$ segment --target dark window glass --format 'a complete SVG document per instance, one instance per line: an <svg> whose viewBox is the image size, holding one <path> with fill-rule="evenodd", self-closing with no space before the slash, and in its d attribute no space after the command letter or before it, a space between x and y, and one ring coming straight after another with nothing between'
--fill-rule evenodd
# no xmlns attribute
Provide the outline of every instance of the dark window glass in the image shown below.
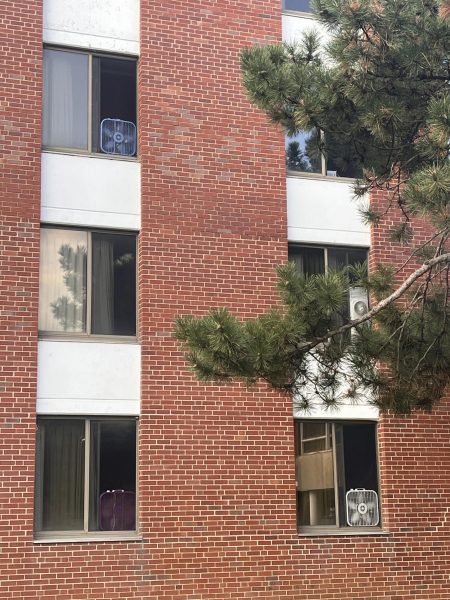
<svg viewBox="0 0 450 600"><path fill-rule="evenodd" d="M283 9L286 10L306 12L311 12L312 10L309 0L283 0Z"/></svg>
<svg viewBox="0 0 450 600"><path fill-rule="evenodd" d="M288 256L289 260L295 263L299 272L305 275L310 275L325 273L325 265L324 250L321 248L290 246Z"/></svg>
<svg viewBox="0 0 450 600"><path fill-rule="evenodd" d="M92 142L94 151L101 152L101 124L104 119L124 121L136 125L136 61L121 59L98 57L93 57L93 116L92 123L93 129ZM116 143L115 151L110 153L120 154L120 148ZM129 154L127 150L123 153Z"/></svg>
<svg viewBox="0 0 450 600"><path fill-rule="evenodd" d="M135 335L136 331L136 259L135 236L92 233L92 333L110 335Z"/></svg>
<svg viewBox="0 0 450 600"><path fill-rule="evenodd" d="M117 421L91 421L91 452L90 477L91 481L90 496L89 530L135 530L135 520L136 470L135 466L136 448L136 432L135 423L129 420Z"/></svg>
<svg viewBox="0 0 450 600"><path fill-rule="evenodd" d="M362 176L362 170L359 157L354 146L334 135L328 134L325 136L326 174L332 176L350 178L358 178Z"/></svg>

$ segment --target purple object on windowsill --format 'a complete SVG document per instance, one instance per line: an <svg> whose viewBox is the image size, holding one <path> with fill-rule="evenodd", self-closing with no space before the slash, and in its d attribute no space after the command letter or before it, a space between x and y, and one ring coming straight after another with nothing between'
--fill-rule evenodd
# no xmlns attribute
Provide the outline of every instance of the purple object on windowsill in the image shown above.
<svg viewBox="0 0 450 600"><path fill-rule="evenodd" d="M103 531L126 531L135 530L136 526L136 521L135 517L136 507L135 493L130 491L118 490L107 490L100 495L99 502L99 529Z"/></svg>

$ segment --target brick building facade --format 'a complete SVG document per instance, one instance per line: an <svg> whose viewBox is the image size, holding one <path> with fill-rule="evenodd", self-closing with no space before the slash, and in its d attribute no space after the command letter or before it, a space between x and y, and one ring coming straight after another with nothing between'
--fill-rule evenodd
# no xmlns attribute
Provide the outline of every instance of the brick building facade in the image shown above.
<svg viewBox="0 0 450 600"><path fill-rule="evenodd" d="M281 5L275 0L170 3L106 0L35 0L1 4L1 21L4 31L0 61L2 133L0 272L1 305L0 420L2 447L0 598L222 600L229 599L450 599L448 502L450 497L450 413L445 400L434 413L403 418L380 417L369 407L343 407L341 414L292 415L292 400L260 386L248 391L239 385L201 386L188 370L172 333L176 315L203 314L210 306L228 306L245 318L276 303L274 266L288 259L288 250L323 252L327 262L335 251L364 252L370 247L372 262L385 257L389 243L381 226L371 233L358 222L348 179L326 164L320 173L286 173L284 137L245 98L240 79L239 52L245 46L290 39L312 25L307 2ZM374 446L380 524L368 527L345 527L337 500L320 500L321 516L313 515L313 497L308 495L308 526L302 527L296 479L296 431L301 423L313 422L331 432L328 450L337 456L337 432L363 425L377 431ZM106 503L125 501L106 489L125 489L129 495L128 524ZM136 311L129 308L136 277ZM136 135L120 123L137 124ZM136 439L136 459L130 451ZM334 478L340 477L334 458Z"/></svg>

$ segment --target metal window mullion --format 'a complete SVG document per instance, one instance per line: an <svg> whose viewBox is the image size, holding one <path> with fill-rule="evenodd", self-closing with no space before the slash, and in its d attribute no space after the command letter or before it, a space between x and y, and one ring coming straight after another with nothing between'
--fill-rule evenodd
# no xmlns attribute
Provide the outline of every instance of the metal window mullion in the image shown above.
<svg viewBox="0 0 450 600"><path fill-rule="evenodd" d="M321 150L321 163L322 175L325 176L327 175L327 161L324 150ZM322 147L324 145L325 137L324 133L321 129L320 132L320 137Z"/></svg>
<svg viewBox="0 0 450 600"><path fill-rule="evenodd" d="M91 334L92 328L91 324L92 314L92 232L87 232L87 244L88 248L87 257L87 268L86 295L86 334Z"/></svg>
<svg viewBox="0 0 450 600"><path fill-rule="evenodd" d="M86 418L85 423L85 445L84 468L84 531L88 533L89 527L89 497L90 493L89 478L89 471L90 463L89 459L90 455L90 420Z"/></svg>
<svg viewBox="0 0 450 600"><path fill-rule="evenodd" d="M340 528L339 500L339 487L337 467L336 445L335 432L335 425L333 422L332 427L332 442L333 464L334 486L335 504L336 526Z"/></svg>
<svg viewBox="0 0 450 600"><path fill-rule="evenodd" d="M93 58L91 53L88 56L88 108L87 106L88 113L87 118L88 138L88 152L91 153L92 151L92 71L93 73L92 66L92 62Z"/></svg>
<svg viewBox="0 0 450 600"><path fill-rule="evenodd" d="M324 269L325 273L328 273L328 248L326 247L324 247Z"/></svg>

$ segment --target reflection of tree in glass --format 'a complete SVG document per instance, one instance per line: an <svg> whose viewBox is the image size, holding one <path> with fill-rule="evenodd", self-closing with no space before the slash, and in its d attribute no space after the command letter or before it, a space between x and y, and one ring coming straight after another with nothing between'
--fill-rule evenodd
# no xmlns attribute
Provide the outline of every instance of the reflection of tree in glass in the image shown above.
<svg viewBox="0 0 450 600"><path fill-rule="evenodd" d="M305 159L300 147L300 143L296 141L291 141L288 145L286 149L286 166L288 170L308 171L308 165Z"/></svg>
<svg viewBox="0 0 450 600"><path fill-rule="evenodd" d="M360 166L360 158L354 147L344 138L335 134L328 133L325 138L321 135L319 130L315 130L308 132L304 132L304 152L299 141L294 140L289 143L286 149L286 165L288 170L313 173L322 173L322 156L326 156L326 172L335 172L338 177L361 177L362 173Z"/></svg>
<svg viewBox="0 0 450 600"><path fill-rule="evenodd" d="M308 161L310 165L309 171L316 173L322 173L322 139L320 131L318 129L314 129L310 134L306 140L305 145L305 150Z"/></svg>
<svg viewBox="0 0 450 600"><path fill-rule="evenodd" d="M300 142L296 140L290 141L286 149L286 166L288 170L316 173L321 172L321 155L319 145L320 137L316 131L308 133L304 132L307 136L304 143L305 149L303 153Z"/></svg>
<svg viewBox="0 0 450 600"><path fill-rule="evenodd" d="M50 304L55 319L62 325L64 331L70 330L75 331L83 331L85 324L86 290L86 274L87 250L85 246L81 245L77 245L76 250L68 244L62 244L58 251L60 267L64 273L63 277L63 281L68 291L68 295L62 296Z"/></svg>

